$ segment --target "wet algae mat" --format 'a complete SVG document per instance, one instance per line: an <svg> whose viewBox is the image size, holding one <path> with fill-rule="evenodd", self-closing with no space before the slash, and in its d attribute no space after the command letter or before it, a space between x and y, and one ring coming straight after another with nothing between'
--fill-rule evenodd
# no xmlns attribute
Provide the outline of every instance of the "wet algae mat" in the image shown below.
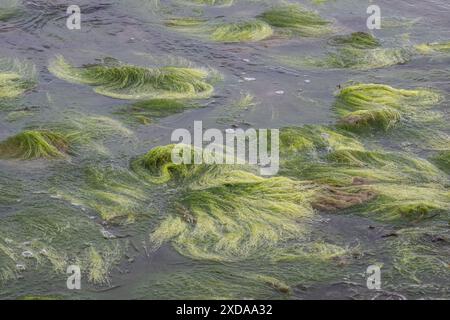
<svg viewBox="0 0 450 320"><path fill-rule="evenodd" d="M0 6L0 299L419 299L450 298L450 131L448 113L450 86L450 7L446 0L377 1L383 12L381 30L369 31L366 25L368 1L336 0L325 1L185 0L107 0L99 4L79 0L82 16L81 31L66 28L66 2L3 0ZM172 162L171 131L180 128L192 129L194 121L203 121L203 128L280 128L280 170L276 176L262 177L256 165L180 165ZM67 268L72 265L80 266L82 290L67 290ZM380 266L382 290L368 290L366 283L368 266Z"/></svg>

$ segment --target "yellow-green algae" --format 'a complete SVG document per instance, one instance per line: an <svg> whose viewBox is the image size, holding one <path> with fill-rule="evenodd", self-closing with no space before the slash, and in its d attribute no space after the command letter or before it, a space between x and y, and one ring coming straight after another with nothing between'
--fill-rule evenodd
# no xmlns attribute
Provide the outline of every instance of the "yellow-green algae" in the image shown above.
<svg viewBox="0 0 450 320"><path fill-rule="evenodd" d="M196 107L190 103L186 101L177 100L169 99L153 99L151 100L146 100L140 101L135 103L130 106L124 108L117 113L129 119L134 121L145 125L152 123L159 118L166 117L173 114L182 112L188 108Z"/></svg>
<svg viewBox="0 0 450 320"><path fill-rule="evenodd" d="M223 42L246 42L259 41L267 38L273 35L273 31L269 24L265 22L256 19L254 20L232 23L226 23L215 26L211 37L214 41Z"/></svg>
<svg viewBox="0 0 450 320"><path fill-rule="evenodd" d="M56 158L61 158L65 157L70 147L70 142L68 138L62 134L46 130L26 130L12 137L11 137L0 143L0 158L17 158L26 160L40 158L45 158L49 159Z"/></svg>
<svg viewBox="0 0 450 320"><path fill-rule="evenodd" d="M438 53L450 53L450 41L448 42L439 42L416 45L415 48L420 54L429 55L427 54Z"/></svg>
<svg viewBox="0 0 450 320"><path fill-rule="evenodd" d="M402 229L395 232L395 235L388 240L387 247L393 258L393 269L392 280L399 279L402 284L413 282L410 286L426 285L421 289L425 291L430 278L438 279L434 282L444 285L450 281L450 236L448 226L435 225L437 226L411 227Z"/></svg>
<svg viewBox="0 0 450 320"><path fill-rule="evenodd" d="M23 271L33 270L47 279L58 277L65 279L66 268L74 263L80 266L83 273L87 275L93 284L107 284L110 270L124 250L124 245L118 240L105 239L101 232L102 228L91 219L79 211L61 206L53 200L44 197L34 198L34 208L16 212L12 215L3 218L0 227L0 282L16 279ZM79 238L82 230L83 237ZM97 251L97 255L92 253Z"/></svg>
<svg viewBox="0 0 450 320"><path fill-rule="evenodd" d="M165 66L166 67L149 68L119 63L111 65L105 64L93 65L81 67L74 67L64 60L63 56L58 56L56 59L52 60L49 66L49 70L56 76L67 81L94 86L94 92L114 98L140 100L149 99L197 99L209 97L213 91L213 86L207 82L209 74L206 70L193 68Z"/></svg>
<svg viewBox="0 0 450 320"><path fill-rule="evenodd" d="M201 25L206 22L206 20L201 18L195 17L173 17L165 21L165 25L169 27L180 28L187 28L196 27Z"/></svg>
<svg viewBox="0 0 450 320"><path fill-rule="evenodd" d="M171 162L172 146L156 148L134 164L133 168L141 167L147 170L149 175L154 176L154 181L169 182L173 179L182 179L184 186L179 189L180 194L172 206L172 212L151 235L151 241L156 248L169 240L180 253L193 258L220 261L237 261L261 254L260 248L270 249L290 239L299 239L305 227L297 221L310 219L313 213L309 203L314 188L308 184L280 177L267 179L259 177L251 172L231 166L203 165L177 165Z"/></svg>
<svg viewBox="0 0 450 320"><path fill-rule="evenodd" d="M275 6L261 14L258 18L266 22L270 25L285 31L291 32L293 34L308 37L317 37L332 33L332 30L330 26L331 22L322 18L320 15L312 11L307 10L298 4L285 4L281 5Z"/></svg>
<svg viewBox="0 0 450 320"><path fill-rule="evenodd" d="M433 157L432 161L442 170L448 174L450 174L450 150L445 150L440 152L435 156Z"/></svg>
<svg viewBox="0 0 450 320"><path fill-rule="evenodd" d="M34 66L29 63L15 59L0 58L0 99L7 99L16 98L20 96L27 91L31 89L35 86L35 71Z"/></svg>
<svg viewBox="0 0 450 320"><path fill-rule="evenodd" d="M376 38L367 36L361 37L361 33L344 36L339 36L337 42L335 38L330 40L330 44L337 48L329 51L322 57L311 57L281 56L276 58L281 62L294 67L325 68L332 68L339 69L344 68L362 70L366 70L389 67L395 65L404 64L416 57L425 55L434 55L440 53L448 54L449 50L449 45L445 42L441 43L427 44L411 45L403 47L395 47L387 48L379 46L379 42Z"/></svg>
<svg viewBox="0 0 450 320"><path fill-rule="evenodd" d="M118 168L98 168L94 166L88 166L82 170L82 178L80 183L79 170L75 176L67 175L61 178L56 177L53 183L59 187L54 187L50 190L61 198L83 207L88 208L96 212L101 219L110 223L125 225L133 223L138 219L149 217L152 212L145 204L153 199L152 194L154 191L136 176L126 170Z"/></svg>
<svg viewBox="0 0 450 320"><path fill-rule="evenodd" d="M370 34L365 32L355 32L349 35L344 35L336 36L330 39L329 44L336 46L348 46L359 49L374 49L380 47L381 45L380 41Z"/></svg>
<svg viewBox="0 0 450 320"><path fill-rule="evenodd" d="M29 160L41 158L48 159L64 158L68 156L78 154L83 148L91 148L95 146L94 140L111 136L116 135L128 137L132 137L132 132L120 123L110 118L102 116L88 116L76 113L77 117L73 117L69 116L67 120L56 123L48 123L45 128L30 128L8 138L0 143L0 158Z"/></svg>
<svg viewBox="0 0 450 320"><path fill-rule="evenodd" d="M182 0L191 4L206 6L226 7L230 6L233 4L234 0Z"/></svg>
<svg viewBox="0 0 450 320"><path fill-rule="evenodd" d="M20 2L17 0L3 0L0 4L0 21L4 21L9 19L20 14L21 10L20 6L21 6Z"/></svg>
<svg viewBox="0 0 450 320"><path fill-rule="evenodd" d="M417 89L413 90L397 89L387 85L379 84L355 84L341 89L336 98L335 109L340 119L338 124L348 129L366 129L372 127L380 128L386 130L395 126L405 115L423 112L425 108L435 105L442 100L442 96L438 93L428 89Z"/></svg>
<svg viewBox="0 0 450 320"><path fill-rule="evenodd" d="M266 39L273 35L273 30L271 26L262 20L256 19L250 19L243 21L216 23L206 23L206 21L200 18L194 17L174 17L165 21L166 26L174 28L179 31L188 32L191 34L198 34L213 41L226 43L243 42L254 42Z"/></svg>
<svg viewBox="0 0 450 320"><path fill-rule="evenodd" d="M315 194L316 200L312 202L312 206L320 210L331 211L346 209L351 209L360 214L368 215L374 219L393 222L400 221L417 221L432 217L439 216L444 220L448 214L450 201L449 193L445 186L447 180L440 170L430 162L410 154L398 152L388 152L381 150L368 150L353 136L327 128L314 126L283 129L280 134L281 148L281 174L286 175L294 179L308 180L317 184L319 189Z"/></svg>
<svg viewBox="0 0 450 320"><path fill-rule="evenodd" d="M313 285L318 282L338 280L343 268L338 264L341 259L347 259L353 252L353 248L347 248L321 242L311 242L304 245L295 246L281 255L282 259L277 260L265 259L260 257L257 263L253 260L248 263L212 263L204 262L169 272L159 272L148 274L145 280L140 282L136 291L139 298L146 299L158 298L173 299L267 299L268 297L276 299L286 299L291 298L295 287ZM185 289L181 291L177 290L181 285Z"/></svg>

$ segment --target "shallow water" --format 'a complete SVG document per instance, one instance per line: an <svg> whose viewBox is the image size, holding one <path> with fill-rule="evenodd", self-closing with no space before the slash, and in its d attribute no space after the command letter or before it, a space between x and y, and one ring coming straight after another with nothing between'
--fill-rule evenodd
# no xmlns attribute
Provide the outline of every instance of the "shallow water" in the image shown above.
<svg viewBox="0 0 450 320"><path fill-rule="evenodd" d="M0 141L19 132L25 127L60 121L71 112L106 116L123 121L115 112L132 102L97 95L89 86L69 83L55 77L47 69L49 60L60 54L78 66L91 63L102 57L112 57L131 64L148 65L181 57L199 66L214 68L223 75L223 80L216 85L214 97L198 102L202 107L163 118L151 125L127 125L133 132L133 137L113 137L105 143L109 153L105 156L84 155L53 164L42 161L24 162L0 161L0 178L7 182L18 181L24 186L20 200L0 208L0 219L13 216L19 212L32 212L38 208L45 210L48 205L77 211L81 215L95 216L95 212L84 212L78 207L58 199L49 198L47 186L54 177L77 180L78 173L88 164L128 168L129 160L156 146L168 144L173 130L177 128L192 128L194 121L202 120L204 127L226 129L233 125L260 128L278 128L311 124L332 124L337 120L332 108L338 86L352 80L362 82L382 82L399 88L432 87L450 94L450 58L445 56L416 58L407 64L369 71L316 69L312 70L289 67L273 59L278 55L314 56L327 51L327 39L273 39L261 42L232 44L214 43L165 27L162 22L165 16L198 14L200 7L207 19L229 19L239 17L254 17L270 6L270 1L237 1L231 7L207 7L189 6L180 1L123 0L77 1L82 13L82 30L68 30L65 25L67 1L59 0L24 0L21 14L0 23L0 57L13 57L30 61L37 67L38 86L23 97L12 109L0 110ZM37 268L28 270L18 279L0 285L0 297L10 299L30 295L47 295L68 298L175 298L186 296L174 289L162 292L157 289L162 275L208 273L215 268L229 280L238 265L214 265L208 262L194 261L180 255L168 244L154 252L148 252L141 244L152 221L149 225L136 228L108 226L114 232L125 235L135 249L130 249L133 259L124 258L112 269L109 286L98 287L84 282L80 292L66 290L64 273L50 276ZM295 285L292 295L288 297L277 292L253 292L248 288L236 289L238 298L284 298L366 299L380 296L365 288L364 272L369 264L381 261L388 266L392 259L383 249L384 236L396 227L347 214L332 215L322 214L314 223L312 238L330 241L345 247L361 247L365 253L363 258L338 272L338 277ZM418 20L413 25L384 28L373 33L385 44L415 44L449 40L450 22L450 3L446 0L381 0L376 3L381 7L383 19ZM335 20L341 34L366 30L366 10L372 1L331 0L319 5L306 1L296 1L316 10L324 17ZM450 286L440 283L440 275L426 275L430 282L413 285L396 283L395 279L388 280L389 292L396 292L409 298L449 298ZM229 119L229 106L244 93L253 94L257 105L240 113L236 119ZM157 215L163 215L166 194L149 198L148 205ZM30 108L33 114L15 121L7 121L8 112ZM397 150L398 145L382 140L384 147ZM441 107L447 117L446 103ZM394 294L385 293L387 297L399 297ZM448 125L443 131L450 132Z"/></svg>

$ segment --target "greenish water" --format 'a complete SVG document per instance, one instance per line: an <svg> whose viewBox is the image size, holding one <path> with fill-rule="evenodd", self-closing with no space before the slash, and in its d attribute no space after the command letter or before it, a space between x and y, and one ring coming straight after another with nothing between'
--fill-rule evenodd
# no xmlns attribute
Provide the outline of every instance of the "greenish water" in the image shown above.
<svg viewBox="0 0 450 320"><path fill-rule="evenodd" d="M124 0L78 1L82 14L82 30L67 30L66 25L66 1L17 1L17 10L0 17L0 57L17 59L35 65L36 85L17 98L0 100L0 141L4 140L28 128L73 127L87 135L71 156L57 160L0 160L0 298L13 299L30 296L78 299L158 299L227 298L294 299L449 298L450 258L448 170L436 168L431 161L439 151L449 151L448 101L450 89L450 56L444 52L412 55L408 61L368 70L305 65L304 58L325 59L327 52L335 52L330 40L333 36L368 31L366 25L368 1L332 0L317 4L312 1L296 1L331 22L331 33L317 36L291 35L277 28L269 38L254 42L226 43L212 41L208 36L209 30L181 30L167 26L165 21L174 17L199 17L211 25L256 18L272 6L274 2L237 0L230 6L194 6L185 1ZM280 209L274 209L272 219L260 220L258 215L270 208L254 199L276 199L267 189L252 189L236 196L210 186L196 199L197 189L183 189L183 183L154 184L129 168L134 160L155 147L168 144L173 129L192 128L193 122L201 120L205 128L277 128L328 125L332 127L341 120L334 108L337 90L350 81L364 83L380 83L403 89L427 88L440 92L440 101L422 110L406 110L401 128L390 132L348 132L368 150L406 154L406 158L423 159L427 165L405 164L398 158L380 165L363 158L363 165L348 164L354 170L378 170L374 190L383 196L358 206L329 211L315 207L314 214L291 218L283 216L291 209L291 198L280 197ZM172 105L173 111L154 111L142 122L142 107L134 105L135 101L116 99L94 92L93 86L68 82L50 72L48 67L58 54L76 66L115 61L147 67L174 65L208 69L212 75L221 74L220 81L214 81L214 93L208 98L183 101L183 107ZM384 48L410 48L421 44L450 41L450 6L446 0L392 1L376 1L382 10L383 28L372 32ZM197 238L174 237L155 247L151 236L165 221L173 226L172 216L179 200L195 214L195 200L213 212L217 201L210 205L202 195L223 195L228 214L239 213L232 222L245 226L228 233L243 237L242 246L255 240L259 254L244 254L227 243L213 250ZM293 180L326 186L315 174L318 167L298 166L297 156L288 153L280 175ZM398 219L390 219L390 204L403 197L400 190L405 190L412 215L424 213L424 219L408 219L408 210ZM67 290L65 270L69 264L82 265L82 291ZM366 268L374 264L382 266L382 292L366 289ZM212 234L227 237L225 229L231 222L224 220L197 220L198 228L217 227ZM249 107L236 103L244 96L254 97ZM334 169L324 168L324 177L333 177ZM206 251L227 259L207 259ZM319 165L326 160L318 146ZM33 252L32 259L22 256L25 251ZM133 109L141 114L128 117ZM225 179L221 187L233 183ZM248 212L251 203L257 209Z"/></svg>

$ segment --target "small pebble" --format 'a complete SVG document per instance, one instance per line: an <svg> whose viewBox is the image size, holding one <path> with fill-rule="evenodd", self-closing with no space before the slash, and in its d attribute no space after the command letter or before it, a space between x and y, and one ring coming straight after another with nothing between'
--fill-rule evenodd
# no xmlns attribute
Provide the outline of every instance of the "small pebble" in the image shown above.
<svg viewBox="0 0 450 320"><path fill-rule="evenodd" d="M104 238L108 239L112 239L116 238L116 236L110 232L104 229L102 230L101 231L101 232Z"/></svg>
<svg viewBox="0 0 450 320"><path fill-rule="evenodd" d="M22 256L26 258L32 258L34 254L30 251L24 251L23 253L22 251Z"/></svg>
<svg viewBox="0 0 450 320"><path fill-rule="evenodd" d="M245 77L244 80L247 81L255 81L256 79L257 78L249 77Z"/></svg>
<svg viewBox="0 0 450 320"><path fill-rule="evenodd" d="M306 83L310 83L312 81L308 79L307 79L303 81Z"/></svg>
<svg viewBox="0 0 450 320"><path fill-rule="evenodd" d="M26 269L25 265L21 264L16 264L16 269L20 271L22 271L26 270Z"/></svg>
<svg viewBox="0 0 450 320"><path fill-rule="evenodd" d="M277 90L279 91L274 92L279 95L283 95L285 92L282 90Z"/></svg>

